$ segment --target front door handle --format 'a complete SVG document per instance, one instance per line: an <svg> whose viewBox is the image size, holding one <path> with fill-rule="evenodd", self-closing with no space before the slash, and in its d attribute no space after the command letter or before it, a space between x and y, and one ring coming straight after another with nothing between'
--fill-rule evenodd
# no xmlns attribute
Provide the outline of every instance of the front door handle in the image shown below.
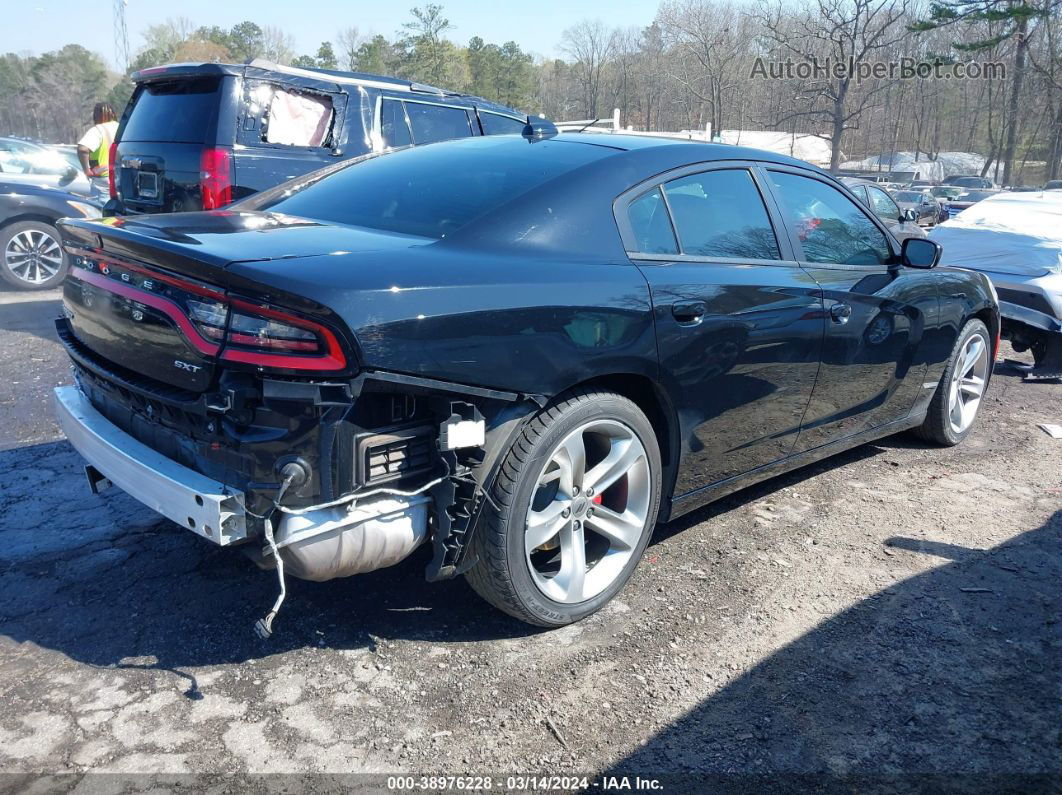
<svg viewBox="0 0 1062 795"><path fill-rule="evenodd" d="M837 303L831 307L830 312L832 319L836 322L842 324L847 323L852 314L852 309L850 305L842 303Z"/></svg>
<svg viewBox="0 0 1062 795"><path fill-rule="evenodd" d="M685 324L689 324L698 323L708 310L704 301L681 301L673 304L671 309L673 317L680 323Z"/></svg>

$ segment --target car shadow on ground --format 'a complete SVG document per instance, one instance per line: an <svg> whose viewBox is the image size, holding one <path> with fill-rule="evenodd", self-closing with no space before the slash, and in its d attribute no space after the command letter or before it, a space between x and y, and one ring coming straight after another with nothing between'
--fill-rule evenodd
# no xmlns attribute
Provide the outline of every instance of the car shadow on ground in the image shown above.
<svg viewBox="0 0 1062 795"><path fill-rule="evenodd" d="M789 783L795 788L828 788L841 783L843 791L892 791L909 786L925 791L1052 791L1062 780L1062 636L1062 510L1041 526L985 550L899 537L888 539L896 554L934 555L942 565L882 591L829 619L731 681L614 766L609 775L663 774L675 791L723 791ZM1034 773L1045 778L1017 778Z"/></svg>
<svg viewBox="0 0 1062 795"><path fill-rule="evenodd" d="M650 544L659 543L677 534L749 503L769 496L784 489L795 486L809 479L882 454L892 448L916 449L925 447L927 444L905 434L900 434L850 449L811 464L747 487L657 527Z"/></svg>
<svg viewBox="0 0 1062 795"><path fill-rule="evenodd" d="M481 600L462 579L426 583L423 571L431 556L426 545L396 567L320 584L287 578L287 597L268 641L255 637L252 624L271 607L279 589L275 572L258 570L238 549L222 549L159 517L116 489L92 496L83 478L83 462L65 440L0 452L0 478L9 485L0 496L0 634L19 642L31 642L91 665L168 670L190 680L186 695L197 697L197 684L185 670L199 666L236 663L318 645L341 649L372 648L379 638L446 643L525 637L543 631L502 614ZM878 446L867 445L747 489L657 529L654 544L730 510L818 474L880 453ZM42 472L52 485L44 491L33 487Z"/></svg>
<svg viewBox="0 0 1062 795"><path fill-rule="evenodd" d="M28 641L92 665L142 667L145 658L155 658L147 667L171 669L240 662L306 647L356 648L373 646L377 637L452 642L525 635L535 630L498 613L477 598L462 580L428 584L423 575L431 551L424 546L398 566L351 578L316 584L288 578L288 594L269 641L256 638L252 623L269 609L278 592L276 572L258 570L239 550L220 548L161 518L114 488L99 496L89 494L80 459L65 440L0 452L0 478L10 486L0 493L0 634L19 642ZM21 479L50 478L51 487L37 491Z"/></svg>

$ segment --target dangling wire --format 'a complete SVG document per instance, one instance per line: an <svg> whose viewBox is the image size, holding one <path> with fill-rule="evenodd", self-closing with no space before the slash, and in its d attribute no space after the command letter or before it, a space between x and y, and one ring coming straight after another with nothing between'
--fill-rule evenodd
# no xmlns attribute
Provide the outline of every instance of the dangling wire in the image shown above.
<svg viewBox="0 0 1062 795"><path fill-rule="evenodd" d="M259 638L266 639L272 635L272 623L285 599L286 595L286 585L284 571L284 564L275 541L271 516L280 506L280 502L288 488L298 476L298 472L292 471L284 479L273 503L273 507L263 516L264 532L265 538L269 546L276 565L280 592L272 608L264 617L257 620L254 625L254 629Z"/></svg>
<svg viewBox="0 0 1062 795"><path fill-rule="evenodd" d="M271 518L265 518L264 523L264 529L265 537L274 558L279 579L280 592L272 608L264 617L257 620L254 626L256 634L264 640L272 635L272 622L279 610L286 596L286 589L284 573L284 563L275 542Z"/></svg>

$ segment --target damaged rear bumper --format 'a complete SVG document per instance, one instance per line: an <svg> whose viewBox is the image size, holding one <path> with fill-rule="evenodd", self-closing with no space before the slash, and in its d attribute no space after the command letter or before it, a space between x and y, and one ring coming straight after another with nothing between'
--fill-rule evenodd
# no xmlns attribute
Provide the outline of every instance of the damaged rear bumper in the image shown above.
<svg viewBox="0 0 1062 795"><path fill-rule="evenodd" d="M184 527L219 545L228 545L246 540L248 534L243 493L181 465L146 446L113 424L95 409L77 386L67 386L54 389L54 400L58 420L69 441L95 471L145 505ZM90 472L90 483L100 481Z"/></svg>
<svg viewBox="0 0 1062 795"><path fill-rule="evenodd" d="M58 419L69 441L88 463L86 470L94 492L106 480L153 510L218 545L226 546L253 540L261 536L245 508L245 493L177 463L133 438L102 415L77 386L56 387L54 397ZM399 563L427 539L430 497L422 493L432 486L432 481L406 494L385 487L360 499L350 497L340 504L301 509L281 508L274 548L290 573L301 579L321 581L367 572ZM260 566L276 566L267 547L258 552L252 543L248 548Z"/></svg>

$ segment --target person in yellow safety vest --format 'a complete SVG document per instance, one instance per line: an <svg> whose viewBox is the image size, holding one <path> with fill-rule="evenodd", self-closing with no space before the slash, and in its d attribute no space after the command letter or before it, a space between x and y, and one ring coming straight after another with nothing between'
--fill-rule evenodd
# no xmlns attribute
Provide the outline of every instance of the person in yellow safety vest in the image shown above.
<svg viewBox="0 0 1062 795"><path fill-rule="evenodd" d="M109 172L109 149L117 134L118 124L114 110L108 102L95 103L93 114L93 125L78 142L77 153L85 175L90 178L99 177L107 177Z"/></svg>

